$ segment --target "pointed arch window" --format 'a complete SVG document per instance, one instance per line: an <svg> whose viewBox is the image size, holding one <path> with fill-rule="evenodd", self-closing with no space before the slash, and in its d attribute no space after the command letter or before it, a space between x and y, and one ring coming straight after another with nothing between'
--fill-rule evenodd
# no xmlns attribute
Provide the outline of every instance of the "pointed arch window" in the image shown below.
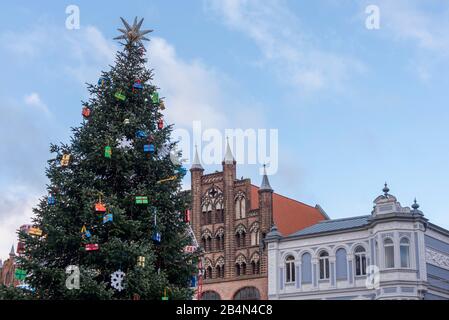
<svg viewBox="0 0 449 320"><path fill-rule="evenodd" d="M224 278L224 272L225 262L223 257L221 257L217 260L216 267L216 277L219 278Z"/></svg>
<svg viewBox="0 0 449 320"><path fill-rule="evenodd" d="M236 276L241 276L246 274L246 259L243 255L239 255L239 256L236 260L235 266L235 270Z"/></svg>
<svg viewBox="0 0 449 320"><path fill-rule="evenodd" d="M224 249L224 232L225 234L224 228L220 228L216 233L215 236L215 240L216 248L214 248L218 251L223 251Z"/></svg>
<svg viewBox="0 0 449 320"><path fill-rule="evenodd" d="M250 230L251 246L255 246L260 244L260 236L259 223L255 222L251 227Z"/></svg>
<svg viewBox="0 0 449 320"><path fill-rule="evenodd" d="M218 223L223 223L224 221L224 209L222 199L219 199L216 204L215 209L215 222Z"/></svg>
<svg viewBox="0 0 449 320"><path fill-rule="evenodd" d="M246 200L245 195L244 193L240 191L237 195L235 199L235 209L236 219L242 219L246 217Z"/></svg>
<svg viewBox="0 0 449 320"><path fill-rule="evenodd" d="M255 253L254 253L251 259L251 264L252 274L260 274L260 256L257 252Z"/></svg>
<svg viewBox="0 0 449 320"><path fill-rule="evenodd" d="M246 245L246 229L243 225L239 225L236 230L235 236L236 238L236 244L237 248L245 247Z"/></svg>

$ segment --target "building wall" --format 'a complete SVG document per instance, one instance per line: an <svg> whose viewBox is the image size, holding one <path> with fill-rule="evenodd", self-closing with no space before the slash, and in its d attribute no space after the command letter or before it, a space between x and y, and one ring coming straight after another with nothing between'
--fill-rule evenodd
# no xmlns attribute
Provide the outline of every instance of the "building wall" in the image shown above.
<svg viewBox="0 0 449 320"><path fill-rule="evenodd" d="M0 270L0 285L2 284L8 286L17 286L19 282L15 279L15 257L10 255L10 258L6 260L3 264L3 266Z"/></svg>
<svg viewBox="0 0 449 320"><path fill-rule="evenodd" d="M204 175L202 169L191 169L192 185L192 224L195 236L200 244L204 247L202 239L210 237L212 241L212 250L207 250L204 255L205 268L212 267L212 279L207 278L203 280L202 292L210 291L218 292L222 299L232 299L238 290L250 286L256 287L262 299L267 299L267 259L266 252L261 245L262 234L268 232L271 225L272 217L271 191L267 196L259 192L259 208L251 208L251 183L249 179L236 180L236 162L229 164L223 163L223 172ZM244 218L238 219L235 205L238 195L244 195ZM209 224L204 218L204 204L211 200L213 199L211 220ZM237 248L236 231L242 228L246 229L245 242L243 246ZM218 202L222 202L224 209L224 222L217 221L216 216L217 211L214 205ZM224 251L216 247L216 236L220 229L224 229ZM236 275L236 263L243 260L246 262L246 275ZM224 278L220 278L215 268L224 260ZM251 245L251 229L259 234L259 243ZM259 262L259 273L253 274L251 262ZM219 193L213 197L209 194L213 190Z"/></svg>
<svg viewBox="0 0 449 320"><path fill-rule="evenodd" d="M282 239L278 241L272 241L268 244L269 274L268 288L269 292L269 299L416 299L423 299L423 294L427 289L427 276L424 239L424 229L422 225L412 220L408 221L393 221L389 220L361 230L348 231L331 234L325 234L295 239ZM355 256L354 251L357 246L362 246L365 250L367 266L372 265L378 267L379 285L376 289L366 284L367 276L355 276ZM387 237L393 240L395 254L394 258L395 268L386 269L382 242ZM319 280L319 254L325 249L329 255L330 276L328 280ZM404 236L410 240L409 252L410 264L409 268L400 268L400 240ZM291 283L286 282L286 256L293 256L296 274L295 281ZM311 258L310 268L305 268L303 264L303 254L309 254ZM346 263L336 254L340 249L344 249L346 253ZM449 275L449 271L437 273L439 277L446 279ZM304 278L312 280L304 284ZM430 274L436 273L432 267ZM337 278L337 266L340 268ZM342 265L347 270L341 270Z"/></svg>

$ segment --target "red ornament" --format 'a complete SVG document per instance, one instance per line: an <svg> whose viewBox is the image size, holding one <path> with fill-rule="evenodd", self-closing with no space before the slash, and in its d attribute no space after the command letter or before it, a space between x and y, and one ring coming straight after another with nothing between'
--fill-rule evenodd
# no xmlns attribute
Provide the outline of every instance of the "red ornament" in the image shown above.
<svg viewBox="0 0 449 320"><path fill-rule="evenodd" d="M191 212L188 208L186 211L185 209L184 216L184 221L187 223L189 223L191 219Z"/></svg>
<svg viewBox="0 0 449 320"><path fill-rule="evenodd" d="M86 106L85 105L82 109L82 114L84 118L88 118L90 116L91 112L90 108Z"/></svg>
<svg viewBox="0 0 449 320"><path fill-rule="evenodd" d="M85 246L85 250L88 251L95 251L99 250L99 244L86 244Z"/></svg>
<svg viewBox="0 0 449 320"><path fill-rule="evenodd" d="M160 130L163 129L164 124L163 123L163 119L159 119L157 125L158 125L158 129Z"/></svg>
<svg viewBox="0 0 449 320"><path fill-rule="evenodd" d="M95 211L98 212L102 213L106 212L106 208L103 203L99 202L100 203L96 203L95 206Z"/></svg>

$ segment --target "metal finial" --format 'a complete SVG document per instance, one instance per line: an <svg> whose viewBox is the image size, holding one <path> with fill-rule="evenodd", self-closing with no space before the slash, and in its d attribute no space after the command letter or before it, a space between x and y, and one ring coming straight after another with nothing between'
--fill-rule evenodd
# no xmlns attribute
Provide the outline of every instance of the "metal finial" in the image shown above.
<svg viewBox="0 0 449 320"><path fill-rule="evenodd" d="M385 196L387 196L389 191L391 190L389 189L387 184L385 181L384 188L381 190L384 192Z"/></svg>
<svg viewBox="0 0 449 320"><path fill-rule="evenodd" d="M414 210L418 210L420 206L417 202L416 198L415 197L414 202L412 205L412 207Z"/></svg>

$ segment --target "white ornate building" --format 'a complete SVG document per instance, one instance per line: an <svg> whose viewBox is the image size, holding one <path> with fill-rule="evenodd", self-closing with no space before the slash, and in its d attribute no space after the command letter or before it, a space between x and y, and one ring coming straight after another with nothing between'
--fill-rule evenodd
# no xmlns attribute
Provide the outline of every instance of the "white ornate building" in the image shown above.
<svg viewBox="0 0 449 320"><path fill-rule="evenodd" d="M449 231L429 222L424 216L415 200L411 208L401 206L385 184L384 194L374 199L374 209L370 215L341 219L321 221L307 228L287 236L282 236L274 225L265 240L268 245L268 299L445 299L449 299Z"/></svg>

